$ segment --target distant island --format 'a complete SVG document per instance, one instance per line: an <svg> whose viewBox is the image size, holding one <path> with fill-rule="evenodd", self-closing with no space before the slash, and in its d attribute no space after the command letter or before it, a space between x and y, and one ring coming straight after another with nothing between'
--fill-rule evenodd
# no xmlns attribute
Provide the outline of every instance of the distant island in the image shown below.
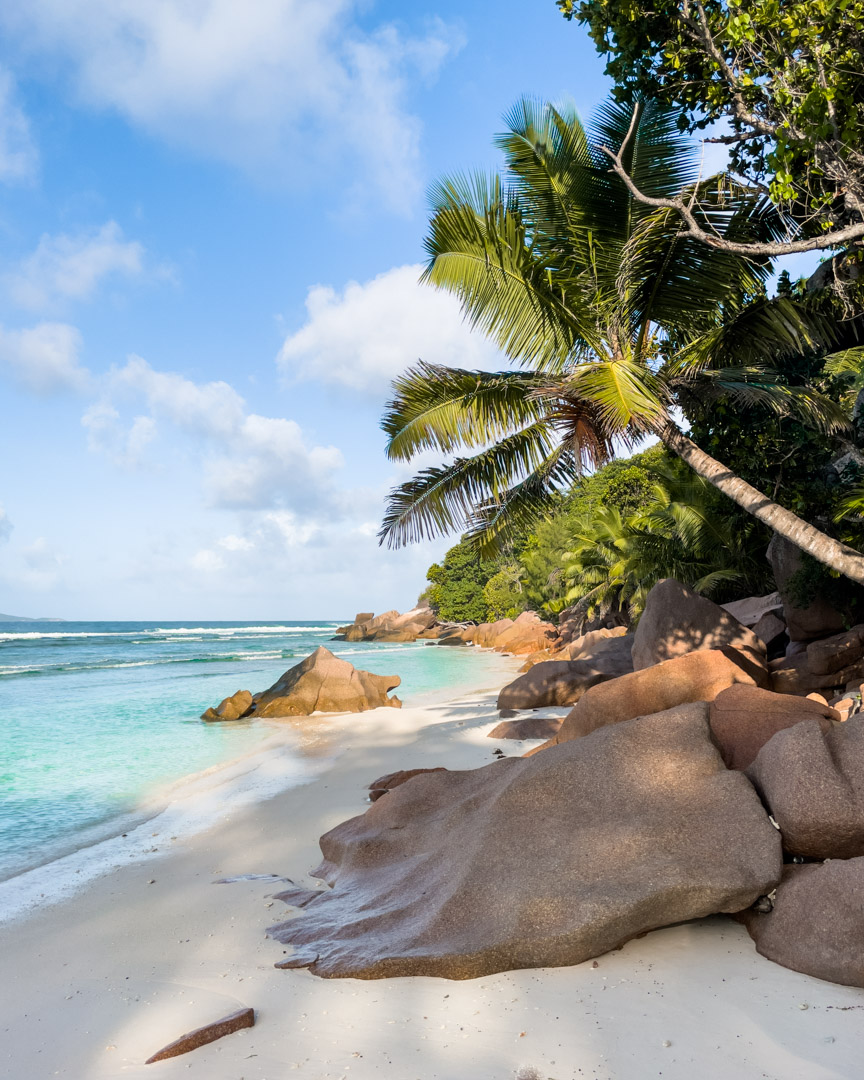
<svg viewBox="0 0 864 1080"><path fill-rule="evenodd" d="M5 622L47 622L54 623L65 622L66 620L58 618L41 617L37 618L11 615L0 613L0 623Z"/></svg>

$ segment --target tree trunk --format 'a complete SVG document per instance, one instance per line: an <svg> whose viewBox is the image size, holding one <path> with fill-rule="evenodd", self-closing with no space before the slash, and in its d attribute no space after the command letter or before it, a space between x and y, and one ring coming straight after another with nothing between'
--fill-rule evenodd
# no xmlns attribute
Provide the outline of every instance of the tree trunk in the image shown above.
<svg viewBox="0 0 864 1080"><path fill-rule="evenodd" d="M698 474L753 516L818 561L852 580L864 585L864 555L824 533L770 499L765 494L732 473L728 468L703 451L670 421L656 429L656 433L665 446L681 458Z"/></svg>

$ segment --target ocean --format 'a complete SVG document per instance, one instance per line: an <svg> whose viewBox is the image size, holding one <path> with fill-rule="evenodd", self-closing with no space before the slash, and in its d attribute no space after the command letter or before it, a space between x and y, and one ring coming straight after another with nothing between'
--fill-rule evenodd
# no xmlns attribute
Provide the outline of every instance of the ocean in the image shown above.
<svg viewBox="0 0 864 1080"><path fill-rule="evenodd" d="M308 778L311 766L294 752L288 727L273 749L271 762L253 753L274 737L274 724L261 721L205 724L199 718L204 709L239 689L262 690L321 644L360 668L403 678L397 693L406 705L429 703L500 685L513 662L472 649L427 647L426 643L383 644L331 642L336 622L126 622L0 623L0 882L74 852L96 846L172 805L175 818L166 825L168 831L205 825L209 809L201 792L247 801ZM197 811L176 817L187 794L198 798ZM256 762L253 781L244 770L243 759Z"/></svg>

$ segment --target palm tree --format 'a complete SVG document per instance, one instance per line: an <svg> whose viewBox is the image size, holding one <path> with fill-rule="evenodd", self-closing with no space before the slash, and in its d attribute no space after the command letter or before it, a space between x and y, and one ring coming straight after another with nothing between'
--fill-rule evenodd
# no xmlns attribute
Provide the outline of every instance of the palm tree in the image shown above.
<svg viewBox="0 0 864 1080"><path fill-rule="evenodd" d="M613 103L601 108L590 139L574 111L522 100L507 117L508 131L496 140L506 159L507 177L454 176L435 186L424 281L458 295L469 323L493 337L516 368L496 373L459 370L421 362L394 381L394 395L382 420L391 459L408 460L431 447L450 458L391 491L380 538L391 547L464 527L481 544L490 545L537 520L552 492L566 492L586 467L597 467L649 434L657 437L700 475L761 521L828 566L864 584L864 556L823 533L773 501L703 451L677 426L674 408L685 392L706 399L729 394L744 407L760 404L783 414L795 412L828 433L848 424L844 412L808 387L787 385L770 366L784 357L812 349L827 351L837 342L833 322L789 298L766 299L763 286L771 267L706 247L685 236L678 214L638 203L609 168L598 146L623 144L630 128L631 114ZM704 226L737 241L777 236L783 224L771 204L723 175L702 181L692 148L678 132L671 112L648 104L639 110L626 148L627 168L641 190L659 196L688 189Z"/></svg>

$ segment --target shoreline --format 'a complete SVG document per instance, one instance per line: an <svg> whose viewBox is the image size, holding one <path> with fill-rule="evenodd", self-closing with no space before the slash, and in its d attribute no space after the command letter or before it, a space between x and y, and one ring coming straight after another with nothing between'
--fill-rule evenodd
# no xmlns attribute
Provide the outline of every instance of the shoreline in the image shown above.
<svg viewBox="0 0 864 1080"><path fill-rule="evenodd" d="M267 927L289 916L272 894L285 886L271 877L216 883L245 875L272 875L311 887L320 834L365 810L368 783L401 767L475 768L493 762L496 747L516 756L532 743L490 741L485 735L499 719L492 691L432 705L335 715L327 721L328 749L311 781L243 806L227 807L207 830L172 841L145 861L119 867L93 880L68 900L42 907L0 930L0 946L10 977L0 981L0 1005L7 1033L0 1056L9 1078L91 1080L161 1076L224 1080L375 1080L384 1075L415 1080L512 1080L518 1068L531 1066L542 1080L691 1080L697 1069L702 1079L843 1080L857 1075L864 1046L864 993L788 971L760 957L742 926L720 917L652 932L597 960L573 967L514 971L462 982L420 977L366 981L318 978L305 971L277 971L284 947L266 936ZM144 1060L176 1036L245 1006L256 1009L256 1026L183 1056L146 1067Z"/></svg>
<svg viewBox="0 0 864 1080"><path fill-rule="evenodd" d="M231 807L253 805L289 788L311 783L328 763L320 757L327 752L327 744L340 728L332 722L364 714L344 713L314 713L310 717L280 720L263 718L225 722L234 725L250 724L268 729L271 733L241 754L154 786L137 804L47 845L45 851L26 864L0 876L0 928L26 917L33 903L61 903L85 888L91 881L124 865L145 862L158 845L209 830L226 807L215 807L206 797L225 790ZM452 689L418 692L407 708L423 709L449 704ZM496 692L500 690L485 687L464 692L459 699ZM277 768L272 755L283 753L284 769ZM507 660L518 661L517 657L501 656L505 668ZM407 647L396 645L391 650Z"/></svg>

